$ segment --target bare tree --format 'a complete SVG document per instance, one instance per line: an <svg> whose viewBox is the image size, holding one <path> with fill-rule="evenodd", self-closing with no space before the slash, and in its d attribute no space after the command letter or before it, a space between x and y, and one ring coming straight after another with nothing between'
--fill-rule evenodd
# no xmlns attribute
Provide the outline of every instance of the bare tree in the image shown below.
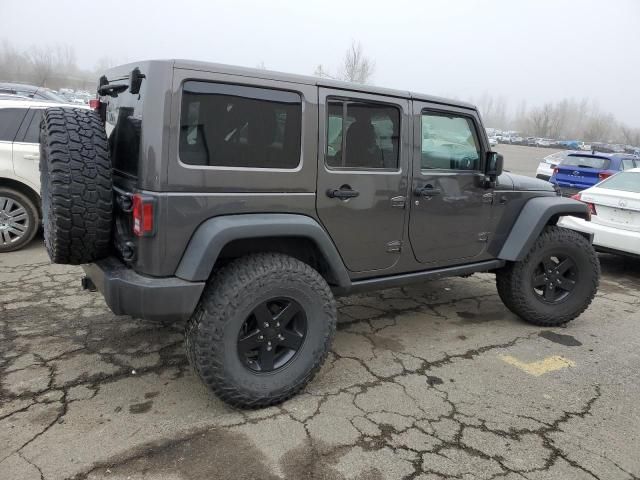
<svg viewBox="0 0 640 480"><path fill-rule="evenodd" d="M40 86L46 86L47 80L50 80L54 69L54 55L51 48L38 47L32 46L27 53L27 57L31 65L33 79L33 83Z"/></svg>
<svg viewBox="0 0 640 480"><path fill-rule="evenodd" d="M622 124L620 128L621 139L626 145L640 146L640 128L635 128L635 129L628 127Z"/></svg>
<svg viewBox="0 0 640 480"><path fill-rule="evenodd" d="M336 79L337 78L328 71L322 64L319 64L314 71L313 75L317 77L324 78Z"/></svg>
<svg viewBox="0 0 640 480"><path fill-rule="evenodd" d="M375 70L375 62L369 57L365 56L362 46L360 42L353 41L346 53L338 76L343 80L351 82L365 84L370 82Z"/></svg>

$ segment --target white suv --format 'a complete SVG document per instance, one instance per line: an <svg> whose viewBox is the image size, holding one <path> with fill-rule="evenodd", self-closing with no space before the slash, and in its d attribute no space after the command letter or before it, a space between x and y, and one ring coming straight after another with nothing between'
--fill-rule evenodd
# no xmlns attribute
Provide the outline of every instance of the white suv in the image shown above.
<svg viewBox="0 0 640 480"><path fill-rule="evenodd" d="M40 121L43 110L49 107L71 106L77 108L83 108L76 105L70 105L54 102L3 97L0 101L0 253L19 249L29 243L38 231L41 219L39 161L39 141Z"/></svg>

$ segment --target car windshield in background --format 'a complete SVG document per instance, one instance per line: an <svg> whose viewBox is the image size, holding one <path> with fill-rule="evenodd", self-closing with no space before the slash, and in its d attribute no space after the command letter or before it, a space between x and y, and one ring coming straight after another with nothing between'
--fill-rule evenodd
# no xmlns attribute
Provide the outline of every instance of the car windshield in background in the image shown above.
<svg viewBox="0 0 640 480"><path fill-rule="evenodd" d="M608 169L610 164L610 160L605 158L598 157L586 156L571 155L564 159L560 161L560 165L565 166L573 166L585 168L602 169Z"/></svg>
<svg viewBox="0 0 640 480"><path fill-rule="evenodd" d="M66 100L57 94L53 92L48 90L44 91L40 90L39 92L41 96L45 97L45 98L53 101L65 103L67 101Z"/></svg>
<svg viewBox="0 0 640 480"><path fill-rule="evenodd" d="M612 190L617 190L636 193L640 193L640 172L621 172L609 178L598 185L599 188L604 188Z"/></svg>
<svg viewBox="0 0 640 480"><path fill-rule="evenodd" d="M557 164L568 156L569 152L565 151L561 151L549 155L543 158L548 163L552 163Z"/></svg>

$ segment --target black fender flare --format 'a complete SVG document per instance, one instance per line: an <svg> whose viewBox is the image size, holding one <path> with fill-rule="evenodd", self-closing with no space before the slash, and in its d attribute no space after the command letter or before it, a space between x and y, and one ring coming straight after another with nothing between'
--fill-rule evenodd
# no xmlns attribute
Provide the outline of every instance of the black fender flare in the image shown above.
<svg viewBox="0 0 640 480"><path fill-rule="evenodd" d="M313 241L329 265L331 276L337 287L348 287L351 283L347 270L335 246L327 233L316 220L307 216L296 214L241 214L214 217L203 222L196 230L189 242L176 271L176 276L182 279L192 281L203 281L207 280L221 251L229 242L241 239L271 237L302 237Z"/></svg>
<svg viewBox="0 0 640 480"><path fill-rule="evenodd" d="M499 259L511 261L519 261L523 259L532 247L535 241L542 232L546 225L550 223L555 224L559 216L575 216L585 219L590 218L587 205L578 201L563 197L549 196L533 198L526 202L519 215L498 255Z"/></svg>

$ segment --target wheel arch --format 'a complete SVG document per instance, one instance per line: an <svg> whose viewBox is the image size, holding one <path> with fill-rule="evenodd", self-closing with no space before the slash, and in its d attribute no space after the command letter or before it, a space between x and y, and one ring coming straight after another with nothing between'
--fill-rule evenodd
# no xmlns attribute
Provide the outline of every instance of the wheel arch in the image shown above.
<svg viewBox="0 0 640 480"><path fill-rule="evenodd" d="M288 254L308 264L317 270L331 286L348 287L351 282L347 270L335 246L326 232L317 221L307 216L296 214L240 214L215 217L205 221L197 229L190 240L177 268L175 275L180 278L192 281L206 281L215 267L229 260L246 254L271 251Z"/></svg>
<svg viewBox="0 0 640 480"><path fill-rule="evenodd" d="M515 261L522 260L533 245L535 241L547 225L556 225L561 216L574 216L585 219L589 219L589 212L586 204L571 199L554 196L532 198L527 202L522 209L497 257L502 260Z"/></svg>

